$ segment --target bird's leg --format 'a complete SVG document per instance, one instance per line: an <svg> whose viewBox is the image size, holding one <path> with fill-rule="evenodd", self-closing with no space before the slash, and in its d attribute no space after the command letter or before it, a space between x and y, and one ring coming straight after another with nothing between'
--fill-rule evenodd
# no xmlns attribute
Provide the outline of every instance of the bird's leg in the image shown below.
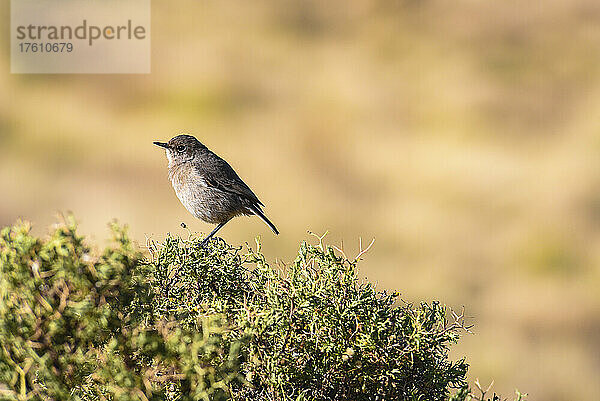
<svg viewBox="0 0 600 401"><path fill-rule="evenodd" d="M218 224L208 236L204 239L200 245L200 247L204 247L213 236L226 224L229 220Z"/></svg>

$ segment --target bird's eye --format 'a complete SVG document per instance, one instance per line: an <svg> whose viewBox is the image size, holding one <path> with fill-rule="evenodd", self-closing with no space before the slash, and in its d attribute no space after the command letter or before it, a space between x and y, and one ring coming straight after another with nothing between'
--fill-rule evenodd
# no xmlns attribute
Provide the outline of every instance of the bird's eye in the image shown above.
<svg viewBox="0 0 600 401"><path fill-rule="evenodd" d="M180 153L183 153L185 151L185 147L184 145L180 145L176 147L176 151Z"/></svg>

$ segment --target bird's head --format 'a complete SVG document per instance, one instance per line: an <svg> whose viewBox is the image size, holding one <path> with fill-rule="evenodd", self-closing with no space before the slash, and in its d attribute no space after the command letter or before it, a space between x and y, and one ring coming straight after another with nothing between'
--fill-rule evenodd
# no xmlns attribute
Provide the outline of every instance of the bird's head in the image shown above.
<svg viewBox="0 0 600 401"><path fill-rule="evenodd" d="M186 134L182 134L174 137L166 143L162 142L152 142L156 145L165 149L167 158L169 162L169 166L175 165L191 161L200 153L207 148L194 137Z"/></svg>

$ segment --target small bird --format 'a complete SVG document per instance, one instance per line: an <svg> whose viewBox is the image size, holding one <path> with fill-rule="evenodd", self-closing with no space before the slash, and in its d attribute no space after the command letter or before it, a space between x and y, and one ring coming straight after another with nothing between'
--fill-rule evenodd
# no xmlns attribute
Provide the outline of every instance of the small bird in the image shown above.
<svg viewBox="0 0 600 401"><path fill-rule="evenodd" d="M210 150L193 136L184 134L174 137L166 143L160 142L152 143L165 149L168 162L169 178L177 196L186 209L195 217L212 224L217 224L216 228L200 243L202 247L231 219L239 215L256 215L271 228L275 234L279 234L278 230L262 211L263 204L246 184L242 180L228 163Z"/></svg>

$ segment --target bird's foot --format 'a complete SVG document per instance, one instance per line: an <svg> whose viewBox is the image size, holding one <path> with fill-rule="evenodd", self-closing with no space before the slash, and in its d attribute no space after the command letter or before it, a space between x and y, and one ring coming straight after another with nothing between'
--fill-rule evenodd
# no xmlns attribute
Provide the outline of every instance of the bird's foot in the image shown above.
<svg viewBox="0 0 600 401"><path fill-rule="evenodd" d="M211 239L211 237L208 237L206 238L201 242L199 247L202 248L203 248L208 244Z"/></svg>

